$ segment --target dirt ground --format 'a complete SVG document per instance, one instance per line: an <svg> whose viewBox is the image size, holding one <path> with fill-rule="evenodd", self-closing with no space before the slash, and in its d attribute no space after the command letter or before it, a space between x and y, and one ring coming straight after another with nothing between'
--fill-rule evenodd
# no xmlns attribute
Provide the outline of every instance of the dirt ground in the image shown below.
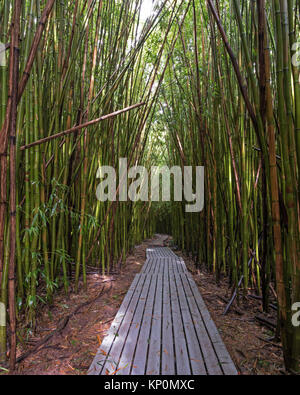
<svg viewBox="0 0 300 395"><path fill-rule="evenodd" d="M17 364L17 375L86 375L95 355L121 304L136 274L140 272L146 257L146 250L149 246L166 244L166 236L156 236L154 240L147 240L135 249L132 255L128 257L121 273L106 277L101 276L92 269L88 275L88 291L82 290L78 295L73 293L67 298L63 293L56 296L52 307L45 306L38 316L37 329L35 334L27 333L25 340L23 334L22 345L18 349L18 357L27 357ZM248 299L238 307L235 303L227 316L222 314L231 295L226 279L222 280L218 287L212 274L196 271L192 261L185 257L188 268L192 272L210 312L231 355L241 375L284 374L283 356L280 345L267 340L272 336L272 332L256 322L255 315L262 315L260 302L254 299ZM275 311L268 319L275 320Z"/></svg>

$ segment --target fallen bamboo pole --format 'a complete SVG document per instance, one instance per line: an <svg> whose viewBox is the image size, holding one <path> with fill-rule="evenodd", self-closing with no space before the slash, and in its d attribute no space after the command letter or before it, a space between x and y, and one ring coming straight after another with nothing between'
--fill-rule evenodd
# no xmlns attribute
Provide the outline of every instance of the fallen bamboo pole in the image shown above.
<svg viewBox="0 0 300 395"><path fill-rule="evenodd" d="M107 115L101 117L83 124L59 133L48 137L37 141L27 145L21 147L20 150L23 151L30 148L43 144L55 139L69 135L78 131L79 130L92 126L103 121L117 116L135 109L145 105L147 103L139 103L126 108Z"/></svg>

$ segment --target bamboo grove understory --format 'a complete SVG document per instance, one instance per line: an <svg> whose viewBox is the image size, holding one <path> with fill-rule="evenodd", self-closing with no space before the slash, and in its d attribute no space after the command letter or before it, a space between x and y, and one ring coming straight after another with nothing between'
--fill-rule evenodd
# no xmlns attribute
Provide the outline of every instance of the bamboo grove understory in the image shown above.
<svg viewBox="0 0 300 395"><path fill-rule="evenodd" d="M25 317L27 327L36 327L36 313L40 305L51 304L55 293L62 288L66 294L87 287L87 266L95 266L103 275L120 269L134 246L157 232L172 234L174 245L193 256L198 268L206 268L214 273L217 281L228 275L233 292L237 290L238 298L246 297L251 287L261 296L264 311L269 311L271 294L277 298L278 318L277 337L281 339L287 371L300 373L300 328L292 325L293 305L300 302L300 194L299 175L300 153L300 63L298 58L300 45L300 0L156 0L153 13L145 22L141 20L142 0L0 0L0 42L5 44L7 65L0 68L1 104L0 115L0 298L9 326L0 326L0 367L9 358L12 371L16 364L17 339L21 338L18 322ZM101 165L117 167L119 158L128 158L128 166L205 166L205 206L201 213L185 213L185 202L100 202L96 199L97 171Z"/></svg>

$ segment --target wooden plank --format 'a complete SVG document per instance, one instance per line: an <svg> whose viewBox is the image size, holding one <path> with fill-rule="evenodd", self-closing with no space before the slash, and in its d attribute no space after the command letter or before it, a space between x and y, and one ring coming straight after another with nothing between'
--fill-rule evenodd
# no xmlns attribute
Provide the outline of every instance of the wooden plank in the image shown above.
<svg viewBox="0 0 300 395"><path fill-rule="evenodd" d="M157 256L151 260L153 261L152 265L152 268L150 274L153 275L157 275L159 272L158 259L159 259Z"/></svg>
<svg viewBox="0 0 300 395"><path fill-rule="evenodd" d="M166 257L162 258L160 258L160 263L159 261L160 268L160 272L163 276L164 278L165 273L168 269L168 265L169 265L168 261Z"/></svg>
<svg viewBox="0 0 300 395"><path fill-rule="evenodd" d="M106 356L108 355L109 351L121 324L129 307L132 298L138 285L141 280L141 276L137 275L134 280L129 290L126 295L120 308L109 330L107 335L103 341L101 347L100 347L96 356L89 370L88 375L100 375L102 371L102 368L106 360Z"/></svg>
<svg viewBox="0 0 300 395"><path fill-rule="evenodd" d="M170 259L172 260L169 260L169 264L168 269L169 276L170 278L170 274L171 276L173 272L174 274L174 269L175 263L174 265L174 260Z"/></svg>
<svg viewBox="0 0 300 395"><path fill-rule="evenodd" d="M191 370L189 358L186 341L185 333L182 321L181 311L180 308L177 291L175 282L170 279L171 300L171 304L173 324L173 328L175 349L176 370L177 375L191 375Z"/></svg>
<svg viewBox="0 0 300 395"><path fill-rule="evenodd" d="M214 348L203 321L193 294L188 281L186 274L180 276L188 305L190 310L191 316L191 321L193 324L196 332L203 356L207 371L209 375L222 375L223 373L218 359L215 352Z"/></svg>
<svg viewBox="0 0 300 395"><path fill-rule="evenodd" d="M175 375L175 367L174 344L173 327L171 307L171 298L170 281L169 266L171 262L169 258L165 258L165 268L163 278L163 312L162 335L162 375Z"/></svg>
<svg viewBox="0 0 300 395"><path fill-rule="evenodd" d="M189 358L191 362L192 372L193 375L207 375L207 373L197 335L195 331L193 320L191 315L182 283L180 274L175 274L173 279L170 281L175 281L177 289L180 305L182 318L186 336L188 350L189 354Z"/></svg>
<svg viewBox="0 0 300 395"><path fill-rule="evenodd" d="M162 315L162 275L157 275L157 283L155 295L153 315L152 318L150 340L148 356L146 371L146 375L159 375L161 371L160 367L161 353L161 337Z"/></svg>
<svg viewBox="0 0 300 395"><path fill-rule="evenodd" d="M156 274L160 274L163 275L164 267L164 258L160 256L160 257L157 258L156 265L157 269Z"/></svg>
<svg viewBox="0 0 300 395"><path fill-rule="evenodd" d="M155 269L154 274L163 274L163 258L159 256L156 258L155 265Z"/></svg>
<svg viewBox="0 0 300 395"><path fill-rule="evenodd" d="M168 269L169 277L173 272L174 274L174 270L178 270L177 269L174 259L167 257L169 258L166 258L168 262L167 271Z"/></svg>
<svg viewBox="0 0 300 395"><path fill-rule="evenodd" d="M153 269L153 262L154 262L153 258L147 258L146 264L143 267L141 271L141 273L146 274L150 274Z"/></svg>
<svg viewBox="0 0 300 395"><path fill-rule="evenodd" d="M143 319L145 307L148 295L150 284L152 277L148 275L143 287L133 319L128 333L119 363L117 369L119 375L129 375L131 371L133 364L133 359Z"/></svg>
<svg viewBox="0 0 300 395"><path fill-rule="evenodd" d="M151 264L151 259L149 258L147 258L146 261L143 266L140 273L143 274L141 273L145 274L147 273Z"/></svg>
<svg viewBox="0 0 300 395"><path fill-rule="evenodd" d="M175 260L174 261L176 268L176 272L178 273L182 273L183 271L182 264L181 262L178 258Z"/></svg>
<svg viewBox="0 0 300 395"><path fill-rule="evenodd" d="M145 375L146 369L148 349L149 348L151 328L155 297L156 290L157 284L158 276L151 276L151 282L143 318L141 325L137 346L135 352L133 365L131 375Z"/></svg>
<svg viewBox="0 0 300 395"><path fill-rule="evenodd" d="M170 268L172 268L172 261L169 257L167 260L166 258L165 271L165 272L168 276L169 278Z"/></svg>
<svg viewBox="0 0 300 395"><path fill-rule="evenodd" d="M158 263L160 267L160 272L163 276L168 267L168 261L166 257L162 257L164 258L160 258L160 262L158 262Z"/></svg>
<svg viewBox="0 0 300 395"><path fill-rule="evenodd" d="M155 259L153 255L150 259L149 257L149 268L147 272L148 275L152 275L154 270L155 270Z"/></svg>
<svg viewBox="0 0 300 395"><path fill-rule="evenodd" d="M212 319L208 310L195 282L191 276L187 276L190 285L201 315L209 335L214 347L216 353L221 365L223 371L225 375L237 375L238 373L236 368L228 352L215 324Z"/></svg>
<svg viewBox="0 0 300 395"><path fill-rule="evenodd" d="M108 357L101 373L102 375L107 373L113 374L117 369L121 353L129 331L136 308L147 276L143 275L139 275L141 278L135 290L129 306L127 310L123 320L117 333L115 337L110 350L108 353Z"/></svg>
<svg viewBox="0 0 300 395"><path fill-rule="evenodd" d="M182 258L178 258L177 256L177 263L179 267L181 272L184 273L188 271L185 263L183 259Z"/></svg>

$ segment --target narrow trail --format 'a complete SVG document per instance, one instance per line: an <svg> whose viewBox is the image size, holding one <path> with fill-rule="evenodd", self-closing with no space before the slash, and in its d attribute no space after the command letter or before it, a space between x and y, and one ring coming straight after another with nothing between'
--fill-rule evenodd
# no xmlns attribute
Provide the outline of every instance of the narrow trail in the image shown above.
<svg viewBox="0 0 300 395"><path fill-rule="evenodd" d="M17 374L28 375L86 375L99 348L105 339L136 275L141 275L157 285L157 279L170 264L169 259L175 255L164 247L169 245L170 236L156 234L153 239L149 239L138 245L126 259L126 264L121 273L107 277L96 274L94 270L88 273L88 293L83 291L78 295L73 293L68 297L62 292L56 296L49 312L45 308L38 316L39 325L38 332L31 336L19 352L17 357L29 355L18 366ZM221 335L224 343L240 374L281 374L284 367L281 349L263 341L268 335L269 331L255 322L255 317L259 311L259 301L251 300L252 309L245 305L240 306L237 314L235 306L225 318L222 314L230 295L226 278L217 287L213 274L205 271L198 272L192 260L186 256L179 253L185 263L197 286L214 321ZM156 256L160 251L164 252L168 251L169 258L160 258ZM68 324L61 331L57 331L68 317ZM164 346L161 353L166 358L169 349ZM155 273L154 269L158 263L160 272ZM98 299L100 291L104 287L104 294ZM269 366L262 361L273 361ZM178 284L175 279L175 285L178 290ZM194 321L198 322L197 313ZM125 374L117 371L117 375ZM163 311L162 323L165 316ZM140 296L140 303L144 302ZM184 313L184 304L181 309ZM272 319L276 319L275 314Z"/></svg>
<svg viewBox="0 0 300 395"><path fill-rule="evenodd" d="M111 327L100 348L89 371L89 375L236 375L237 371L191 275L188 271L183 260L176 255L168 248L162 247L166 237L160 235L147 251L147 259L140 274L136 275L134 280Z"/></svg>

